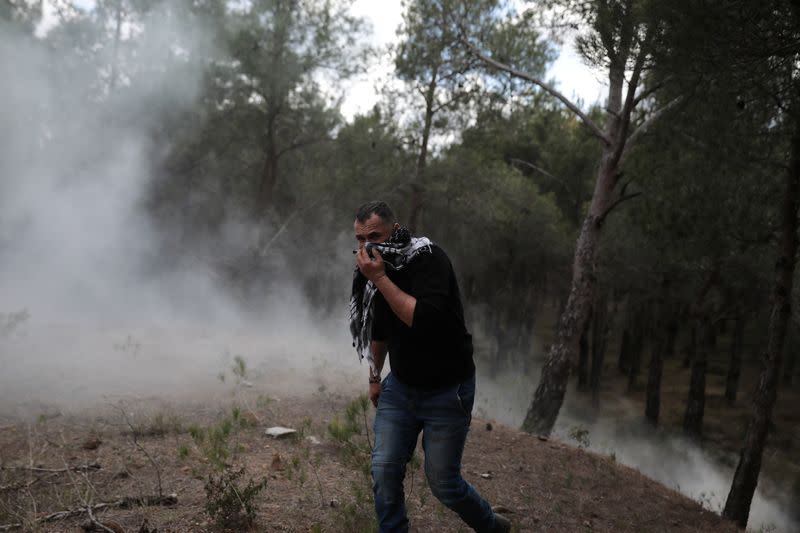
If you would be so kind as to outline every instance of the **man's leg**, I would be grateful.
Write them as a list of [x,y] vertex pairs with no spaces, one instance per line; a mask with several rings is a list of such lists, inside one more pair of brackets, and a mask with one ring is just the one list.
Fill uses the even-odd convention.
[[502,531],[500,524],[496,524],[495,516],[489,504],[461,477],[461,460],[471,418],[471,412],[474,401],[474,377],[460,385],[449,389],[428,399],[418,414],[423,420],[423,446],[425,454],[425,471],[432,492],[437,499],[460,516],[464,522],[478,532]]
[[405,387],[394,378],[390,372],[382,383],[374,425],[375,441],[372,457],[373,492],[380,532],[407,532],[408,528],[403,483],[407,464],[413,453],[421,426],[411,410]]

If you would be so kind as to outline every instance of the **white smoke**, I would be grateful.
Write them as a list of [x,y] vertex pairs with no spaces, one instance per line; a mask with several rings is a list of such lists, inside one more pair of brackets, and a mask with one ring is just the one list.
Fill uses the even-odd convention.
[[[576,428],[586,431],[585,437],[591,450],[614,458],[618,462],[637,469],[645,475],[699,502],[705,507],[717,513],[721,512],[733,478],[734,469],[723,464],[718,457],[683,438],[656,431],[644,424],[636,406],[621,407],[618,411],[625,414],[588,416],[584,399],[570,390],[553,432],[556,438],[577,445],[571,433]],[[517,373],[502,373],[491,379],[479,379],[476,395],[476,408],[482,413],[512,427],[520,427],[535,389],[539,374],[537,370],[531,373],[536,379]],[[797,531],[799,526],[788,513],[791,497],[765,493],[762,480],[752,502],[748,526],[752,529],[788,533]]]
[[[321,325],[311,316],[301,292],[291,285],[280,286],[271,293],[269,305],[258,313],[245,312],[227,291],[220,289],[206,264],[170,268],[159,247],[159,230],[143,208],[153,179],[153,158],[167,150],[154,135],[163,113],[187,110],[196,103],[205,67],[216,53],[210,31],[203,23],[167,1],[142,20],[126,25],[123,35],[145,31],[135,47],[113,59],[105,46],[95,57],[91,46],[83,54],[26,36],[7,27],[0,28],[0,252],[0,407],[4,413],[29,413],[52,403],[64,407],[91,405],[101,399],[150,395],[191,394],[198,397],[221,386],[217,377],[240,354],[254,373],[289,394],[334,381],[346,385],[359,370],[347,334],[344,299],[341,323]],[[119,86],[107,88],[111,63],[118,59]],[[342,279],[343,293],[349,281]]]

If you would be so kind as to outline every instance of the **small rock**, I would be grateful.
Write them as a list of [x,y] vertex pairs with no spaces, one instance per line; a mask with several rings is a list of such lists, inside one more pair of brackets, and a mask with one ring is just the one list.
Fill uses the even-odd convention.
[[588,528],[592,528],[592,524],[587,520],[583,522],[583,525]]
[[334,508],[338,506],[338,501],[335,499],[331,499],[329,503],[330,507]]
[[316,436],[310,435],[305,438],[313,445],[317,445],[321,444],[321,442]]
[[280,454],[276,452],[273,456],[271,464],[271,469],[275,471],[281,471],[284,469],[284,465],[282,460]]
[[492,431],[493,427],[492,424],[487,422],[486,425],[486,430],[488,431]]
[[537,438],[541,441],[548,441],[548,437],[543,435],[537,435]]
[[491,472],[488,472],[480,474],[481,477],[485,479],[492,479],[492,475]]
[[265,434],[274,438],[283,438],[289,435],[295,434],[298,432],[294,429],[279,426],[275,426],[266,429]]

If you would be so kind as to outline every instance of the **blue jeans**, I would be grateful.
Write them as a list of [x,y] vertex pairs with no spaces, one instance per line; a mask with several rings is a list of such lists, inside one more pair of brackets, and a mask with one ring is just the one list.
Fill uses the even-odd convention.
[[432,391],[424,391],[405,385],[389,373],[382,383],[374,426],[375,444],[372,455],[373,492],[380,532],[408,532],[408,526],[403,485],[407,463],[412,457],[419,433],[423,431],[424,466],[427,479],[433,495],[446,506],[458,514],[467,525],[480,532],[490,532],[494,529],[495,519],[490,506],[461,476],[461,459],[470,423],[475,391],[475,376],[459,384]]

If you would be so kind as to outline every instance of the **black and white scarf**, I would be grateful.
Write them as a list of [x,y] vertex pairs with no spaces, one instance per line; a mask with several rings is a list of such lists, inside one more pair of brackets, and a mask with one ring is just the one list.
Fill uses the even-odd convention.
[[[378,374],[374,359],[370,350],[370,345],[374,315],[373,300],[378,288],[370,281],[356,268],[354,275],[349,309],[350,317],[350,329],[353,339],[353,343],[360,360],[367,358],[373,374]],[[410,263],[420,253],[431,253],[432,242],[427,237],[412,237],[406,228],[402,227],[394,231],[390,239],[383,243],[367,243],[368,253],[371,249],[377,249],[380,253],[388,270],[400,270]]]

